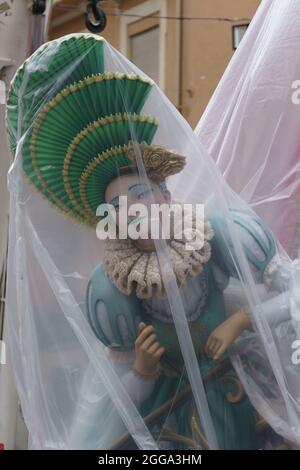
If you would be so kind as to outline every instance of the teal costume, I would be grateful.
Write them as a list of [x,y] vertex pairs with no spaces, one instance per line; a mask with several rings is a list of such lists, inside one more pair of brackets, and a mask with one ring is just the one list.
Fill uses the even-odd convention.
[[[152,394],[140,404],[140,411],[143,416],[147,416],[189,384],[185,373],[179,384],[179,378],[184,370],[182,357],[174,325],[170,320],[171,316],[168,301],[138,300],[133,294],[126,296],[119,291],[106,276],[102,264],[96,268],[90,279],[87,296],[87,306],[88,316],[95,333],[106,346],[119,351],[128,351],[134,348],[134,341],[137,335],[136,325],[140,319],[154,326],[160,343],[166,350],[162,360],[162,373],[156,381]],[[229,253],[234,253],[233,247],[228,245],[230,240],[222,214],[217,212],[210,215],[209,219],[214,231],[214,236],[211,241],[212,254],[208,262],[204,264],[204,271],[198,276],[190,279],[186,287],[181,290],[184,305],[190,326],[190,330],[202,375],[208,374],[216,366],[215,362],[206,355],[203,348],[211,332],[226,319],[223,291],[230,276],[237,277],[236,262]],[[220,448],[225,449],[257,449],[262,447],[262,440],[256,430],[256,413],[245,394],[234,370],[230,369],[211,380],[207,387],[207,397]],[[272,235],[259,219],[250,213],[231,211],[241,241],[257,282],[262,282],[264,270],[275,254],[276,248]],[[175,409],[172,422],[177,434],[192,439],[196,432],[192,430],[192,416],[195,416],[193,400],[188,399]],[[98,314],[97,307],[99,302],[104,303],[112,337],[108,338]],[[201,446],[205,445],[205,437],[201,431],[201,424],[197,417],[195,427]],[[183,440],[172,444],[170,448],[188,448],[189,444]],[[126,336],[118,321],[122,315],[127,331]],[[160,432],[159,424],[155,423],[152,429],[154,436]]]
[[[165,138],[158,130],[159,124],[155,116],[144,111],[151,94],[153,83],[149,78],[135,74],[119,73],[117,62],[113,65],[105,62],[106,41],[98,36],[81,34],[68,36],[45,44],[22,65],[12,82],[7,105],[7,128],[13,153],[15,152],[19,136],[23,136],[20,148],[24,174],[31,185],[57,210],[76,221],[94,229],[98,222],[97,209],[100,203],[105,202],[105,191],[108,184],[120,175],[144,166],[148,177],[157,182],[163,182],[165,178],[182,170],[185,157],[152,142],[156,138]],[[111,350],[132,353],[137,335],[137,325],[141,319],[154,325],[160,342],[167,349],[161,361],[162,371],[152,390],[137,406],[144,418],[188,386],[180,350],[167,301],[156,302],[155,297],[142,301],[133,294],[126,296],[108,279],[101,264],[91,276],[87,291],[87,317],[98,339]],[[230,276],[237,277],[238,259],[233,260],[234,247],[230,245],[230,237],[221,214],[215,212],[208,217],[215,233],[211,243],[212,253],[199,276],[191,277],[181,291],[202,376],[209,375],[215,364],[204,352],[203,347],[209,335],[225,318],[225,311],[223,291]],[[255,412],[246,396],[240,392],[240,385],[232,367],[207,381],[207,396],[220,447],[226,449],[258,449],[261,444],[255,429]],[[256,281],[261,283],[264,270],[275,253],[275,242],[267,229],[253,214],[231,211]],[[193,447],[193,441],[205,448],[205,438],[201,430],[201,422],[195,414],[193,399],[189,395],[162,417],[168,428],[169,440],[164,436],[164,446],[172,448]],[[106,429],[102,423],[110,420],[110,398],[105,396],[98,408],[93,395],[84,428],[79,424],[74,432],[74,447],[95,448],[94,434],[105,435]],[[155,437],[164,430],[159,419],[153,421],[148,426]],[[114,426],[114,438],[119,438],[125,428]],[[139,143],[139,162],[134,151]]]

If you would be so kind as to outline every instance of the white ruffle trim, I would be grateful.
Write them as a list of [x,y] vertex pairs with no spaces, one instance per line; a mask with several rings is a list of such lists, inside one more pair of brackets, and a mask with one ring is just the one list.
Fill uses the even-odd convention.
[[[139,299],[148,299],[154,296],[163,299],[166,295],[158,258],[156,251],[150,252],[144,252],[137,248],[131,239],[121,240],[108,240],[105,242],[104,261],[104,268],[108,276],[123,294],[130,295],[133,291]],[[191,250],[186,250],[186,240],[171,240],[169,247],[170,260],[173,268],[170,274],[170,279],[174,273],[179,287],[185,286],[188,276],[195,277],[203,271],[203,263],[208,262],[211,256],[211,246],[209,242],[213,237],[214,233],[211,225],[207,220],[203,220],[203,238],[204,242],[202,248]]]

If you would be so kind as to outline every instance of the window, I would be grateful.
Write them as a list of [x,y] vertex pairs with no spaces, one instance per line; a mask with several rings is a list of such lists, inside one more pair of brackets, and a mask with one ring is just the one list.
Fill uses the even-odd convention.
[[237,49],[237,48],[241,41],[249,25],[250,24],[245,24],[241,25],[235,25],[232,27],[233,37],[233,49]]
[[157,83],[159,83],[159,25],[153,28],[132,36],[130,36],[130,60],[138,67],[149,76]]
[[149,76],[164,90],[165,84],[165,66],[166,60],[165,56],[166,20],[167,5],[166,0],[146,0],[136,6],[126,10],[126,16],[121,17],[120,40],[120,46],[121,52],[131,60],[136,66],[142,70]]

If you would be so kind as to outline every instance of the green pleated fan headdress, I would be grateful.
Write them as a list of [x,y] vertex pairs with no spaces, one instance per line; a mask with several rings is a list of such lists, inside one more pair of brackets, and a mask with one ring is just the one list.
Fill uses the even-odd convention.
[[101,37],[88,34],[80,34],[67,36],[47,43],[37,50],[23,65],[18,71],[11,85],[7,108],[7,128],[13,153],[21,139],[20,149],[24,171],[29,180],[40,193],[59,210],[80,222],[94,227],[97,222],[96,211],[98,206],[105,201],[105,190],[109,182],[123,172],[135,167],[134,150],[138,144],[148,175],[158,181],[181,170],[184,165],[184,157],[162,147],[150,145],[159,124],[155,117],[143,115],[142,110],[153,85],[152,80],[133,74],[105,72],[104,53],[105,42]]

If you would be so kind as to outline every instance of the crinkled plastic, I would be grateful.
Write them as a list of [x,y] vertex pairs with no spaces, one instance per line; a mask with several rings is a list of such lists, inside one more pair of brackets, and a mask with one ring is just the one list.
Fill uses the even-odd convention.
[[[15,161],[8,174],[11,198],[7,304],[8,335],[15,378],[32,449],[243,449],[300,447],[300,382],[296,340],[299,336],[299,265],[291,262],[265,224],[229,187],[193,131],[156,85],[101,37],[79,33],[61,38],[44,45],[26,61],[13,80],[7,107],[7,129]],[[171,225],[170,237],[159,236],[143,241],[121,235],[123,199],[126,195],[129,207],[138,202],[149,210],[155,205],[167,204],[167,218]],[[142,226],[141,220],[153,221],[154,227],[160,227],[161,218],[155,213],[144,217],[133,212],[124,227]],[[175,230],[183,203],[191,216],[183,232]],[[101,224],[106,215],[112,229],[109,240],[100,240],[106,231]],[[103,212],[103,203],[111,205]]]
[[231,187],[247,201],[272,229],[279,240],[292,258],[299,257],[299,113],[299,87],[300,65],[297,54],[299,44],[298,31],[299,3],[292,0],[263,0],[260,5],[240,45],[235,53],[195,131],[201,141],[215,161]]

